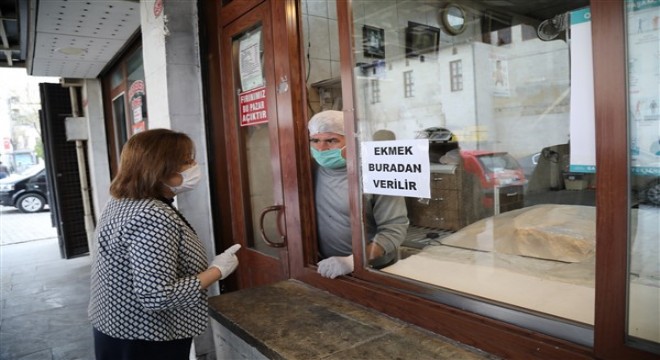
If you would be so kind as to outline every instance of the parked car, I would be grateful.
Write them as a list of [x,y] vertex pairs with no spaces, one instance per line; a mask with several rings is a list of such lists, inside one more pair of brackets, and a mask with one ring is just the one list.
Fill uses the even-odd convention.
[[0,180],[0,205],[16,207],[23,213],[35,213],[43,210],[48,201],[48,189],[46,177],[46,171],[43,165],[34,165],[21,172],[12,174],[10,176]]
[[512,185],[524,185],[526,181],[524,171],[520,165],[511,155],[506,152],[498,152],[478,150],[461,150],[461,156],[464,162],[464,166],[467,172],[475,174],[479,177],[483,189],[491,189],[498,185],[500,187]]
[[497,188],[500,195],[500,199],[508,199],[504,204],[501,200],[500,206],[504,207],[503,211],[509,210],[515,208],[522,207],[522,200],[523,188],[527,182],[523,169],[517,161],[508,152],[502,152],[478,150],[461,150],[460,152],[466,172],[475,176],[478,180],[483,195],[482,200],[484,208],[491,209],[494,207],[494,200],[495,188]]

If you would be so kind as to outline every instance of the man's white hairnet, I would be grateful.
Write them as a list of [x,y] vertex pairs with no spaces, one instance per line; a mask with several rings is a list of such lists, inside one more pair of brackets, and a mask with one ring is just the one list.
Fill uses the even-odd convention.
[[308,126],[309,134],[313,135],[321,133],[335,133],[343,136],[345,135],[344,128],[344,120],[342,111],[330,110],[326,110],[316,114],[309,120]]

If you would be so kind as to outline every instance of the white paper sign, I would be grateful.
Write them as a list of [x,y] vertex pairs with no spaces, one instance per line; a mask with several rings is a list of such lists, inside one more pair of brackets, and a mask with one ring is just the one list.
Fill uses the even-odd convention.
[[361,160],[363,189],[364,193],[423,198],[430,198],[430,178],[429,145],[427,139],[416,139],[414,140],[370,141],[361,143]]
[[261,32],[260,29],[240,40],[239,51],[239,70],[241,82],[241,88],[243,92],[259,87],[264,85],[261,60],[260,55]]
[[570,56],[571,66],[571,88],[570,111],[570,171],[574,172],[589,173],[595,173],[595,111],[593,86],[592,45],[590,14],[589,7],[570,13],[571,29]]

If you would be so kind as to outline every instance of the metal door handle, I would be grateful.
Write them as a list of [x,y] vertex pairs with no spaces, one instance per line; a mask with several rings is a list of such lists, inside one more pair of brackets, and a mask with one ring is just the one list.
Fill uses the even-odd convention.
[[269,246],[277,248],[286,247],[286,236],[282,234],[279,221],[277,221],[277,229],[280,236],[281,242],[277,243],[273,242],[268,239],[264,229],[263,223],[265,215],[269,212],[275,211],[279,211],[283,209],[283,205],[275,205],[264,208],[261,212],[259,223],[260,231],[262,240]]

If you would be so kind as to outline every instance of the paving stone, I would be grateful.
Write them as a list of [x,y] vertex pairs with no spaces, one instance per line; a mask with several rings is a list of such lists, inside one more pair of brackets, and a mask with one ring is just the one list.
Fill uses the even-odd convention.
[[87,306],[89,299],[90,256],[83,256],[72,259],[61,259],[56,229],[50,225],[50,212],[31,214],[23,214],[12,208],[0,206],[0,271],[2,275],[0,290],[1,305],[0,312],[0,359],[23,360],[54,360],[93,359],[93,342],[92,329],[87,316]]

